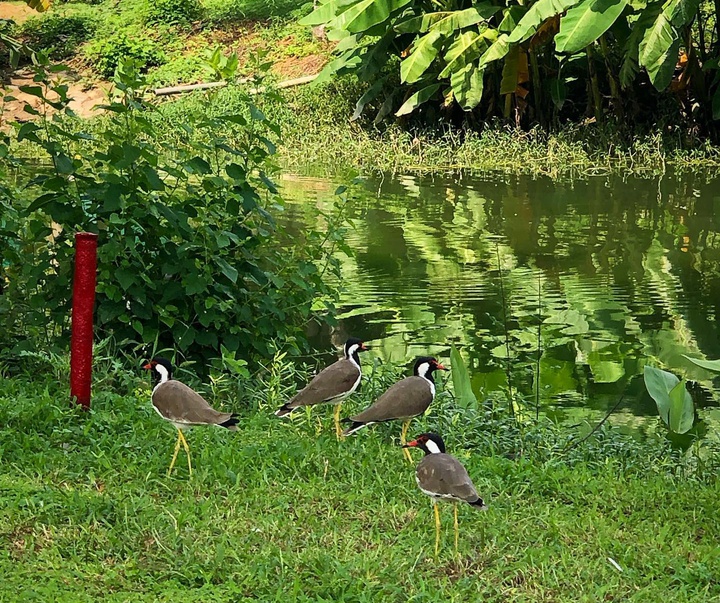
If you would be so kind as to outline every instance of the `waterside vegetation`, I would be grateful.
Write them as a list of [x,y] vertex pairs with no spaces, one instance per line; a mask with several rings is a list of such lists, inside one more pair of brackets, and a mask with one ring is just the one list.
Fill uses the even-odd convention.
[[[639,14],[652,13],[674,46],[701,25],[705,47],[714,42],[715,22],[703,3],[691,24],[679,26],[656,10],[659,4],[612,6],[616,20],[592,45],[601,49],[593,54],[583,50],[581,57],[567,56],[558,63],[551,50],[560,20],[556,13],[546,17],[540,4],[526,15],[545,19],[539,27],[527,29],[529,39],[510,46],[506,58],[492,62],[482,71],[486,80],[480,108],[463,112],[450,85],[443,106],[428,100],[411,115],[397,118],[392,113],[424,81],[443,67],[444,45],[471,37],[481,46],[467,48],[469,60],[454,61],[463,74],[479,60],[473,53],[490,41],[488,37],[502,14],[514,15],[519,28],[524,7],[512,3],[486,14],[476,8],[448,7],[445,21],[421,2],[405,3],[382,24],[391,42],[384,65],[367,66],[379,56],[370,31],[353,35],[358,45],[347,49],[362,60],[331,61],[336,42],[297,22],[312,10],[311,3],[266,3],[228,7],[223,18],[206,1],[194,21],[183,22],[184,4],[121,1],[109,12],[104,5],[63,4],[18,28],[25,41],[67,62],[84,78],[111,77],[120,57],[133,57],[144,71],[149,86],[212,80],[219,75],[208,65],[218,47],[227,56],[236,51],[238,66],[228,88],[211,98],[200,92],[166,103],[167,119],[158,120],[159,131],[173,130],[172,117],[186,112],[211,111],[242,98],[249,87],[235,84],[235,76],[251,76],[258,62],[252,58],[257,51],[264,53],[263,61],[275,63],[275,79],[315,73],[326,64],[335,75],[318,84],[282,91],[286,103],[269,105],[284,133],[278,148],[283,166],[294,171],[425,171],[489,170],[573,178],[614,171],[656,175],[669,170],[717,169],[720,164],[707,104],[698,100],[699,61],[706,63],[707,95],[715,90],[712,59],[706,52],[703,60],[697,41],[675,78],[682,90],[655,91],[646,68],[611,44],[621,44],[621,27],[646,31]],[[530,69],[530,79],[502,94],[502,77],[523,57],[536,57],[538,73]],[[417,44],[434,53],[419,81],[401,81],[408,60],[417,65]],[[601,102],[599,119],[594,104],[596,96],[585,73],[594,64]],[[621,89],[615,69],[632,64],[624,70],[633,94]],[[395,24],[416,22],[422,32],[396,31]],[[350,4],[322,3],[323,11],[348,9]],[[497,40],[503,40],[512,20],[502,19]],[[438,43],[427,48],[420,41],[432,34]],[[394,50],[408,46],[413,52],[401,59]],[[667,14],[678,8],[686,16],[693,12],[682,2]],[[147,16],[162,5],[163,19]],[[457,86],[476,80],[450,77]],[[584,1],[571,10],[593,10]],[[468,11],[474,12],[480,21],[467,22]],[[56,49],[57,38],[73,48]],[[663,61],[670,65],[672,52],[663,52]],[[418,13],[429,10],[425,25]]]

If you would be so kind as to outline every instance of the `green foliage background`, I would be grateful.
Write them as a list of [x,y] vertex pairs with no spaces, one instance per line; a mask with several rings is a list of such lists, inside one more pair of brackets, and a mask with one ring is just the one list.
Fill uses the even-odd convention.
[[451,0],[325,0],[301,23],[326,26],[329,38],[338,41],[337,58],[326,67],[324,76],[351,72],[372,85],[357,103],[355,117],[359,117],[367,105],[373,102],[377,121],[393,111],[397,117],[411,113],[430,100],[441,100],[446,108],[455,106],[483,118],[501,115],[519,124],[539,123],[547,128],[561,119],[592,115],[600,123],[608,112],[621,121],[627,118],[640,123],[656,117],[666,99],[678,102],[682,118],[694,121],[715,134],[714,121],[720,118],[720,74],[718,70],[718,43],[720,28],[713,5],[699,0],[535,0],[531,2]]
[[[106,106],[110,116],[94,123],[92,131],[76,127],[67,107],[67,85],[54,83],[45,67],[37,68],[36,85],[22,88],[59,112],[19,126],[16,143],[34,146],[50,164],[33,165],[5,156],[5,170],[20,169],[17,187],[2,188],[2,250],[0,312],[2,346],[9,358],[22,350],[53,349],[68,339],[75,232],[88,231],[99,234],[96,321],[100,336],[112,335],[123,349],[172,347],[185,356],[205,360],[220,355],[221,348],[241,357],[269,356],[279,344],[297,350],[303,347],[305,325],[315,316],[332,308],[335,288],[330,284],[338,266],[330,250],[341,241],[341,209],[325,218],[326,230],[296,233],[277,228],[275,217],[282,209],[282,200],[271,178],[278,128],[247,96],[237,99],[236,112],[175,116],[173,135],[160,136],[153,125],[161,119],[143,99],[143,83],[133,60],[122,62],[114,81],[121,95]],[[50,101],[50,92],[60,96]]]

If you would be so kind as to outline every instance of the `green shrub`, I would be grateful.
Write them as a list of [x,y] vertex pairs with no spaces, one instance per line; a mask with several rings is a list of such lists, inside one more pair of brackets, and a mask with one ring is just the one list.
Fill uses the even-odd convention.
[[152,86],[163,86],[196,81],[202,81],[207,72],[207,66],[202,57],[196,54],[191,55],[176,57],[148,73],[148,84]]
[[100,4],[105,0],[54,0],[54,5],[60,5],[58,4],[69,5],[83,5],[81,4],[90,5],[96,5]]
[[301,0],[206,0],[205,4],[208,22],[229,22],[245,20],[266,20],[274,17],[287,18],[295,16],[297,10],[307,5],[309,7],[302,13],[309,12],[312,8],[312,3],[308,3]]
[[133,60],[143,70],[149,67],[161,65],[165,62],[165,57],[157,42],[143,35],[138,28],[126,28],[116,32],[108,37],[94,40],[86,46],[86,56],[91,60],[96,71],[104,77],[112,77],[117,67],[121,61],[126,59]]
[[[98,233],[98,278],[95,320],[99,336],[111,336],[131,353],[139,346],[171,348],[207,367],[209,358],[218,358],[223,348],[242,357],[271,357],[277,344],[301,349],[306,324],[318,311],[332,307],[333,289],[326,283],[340,276],[331,248],[343,243],[335,216],[323,216],[324,232],[312,229],[298,233],[276,225],[273,214],[281,210],[281,199],[267,174],[276,168],[270,159],[279,131],[246,94],[239,112],[226,111],[211,119],[201,112],[175,119],[176,135],[163,138],[153,124],[154,107],[142,101],[143,81],[132,61],[120,62],[114,83],[124,96],[111,104],[108,116],[94,125],[93,135],[72,133],[62,118],[24,123],[16,138],[34,145],[53,161],[43,172],[36,167],[22,171],[20,184],[31,198],[14,199],[24,226],[11,230],[21,231],[0,277],[9,286],[0,298],[0,348],[13,357],[23,350],[64,346],[68,338],[74,233],[84,230]],[[60,98],[55,105],[68,103],[63,88],[54,86]]]
[[35,50],[45,50],[51,59],[64,59],[74,54],[78,46],[90,38],[95,30],[97,25],[95,20],[85,15],[65,15],[54,13],[31,18],[20,27],[20,32],[29,46]]
[[148,0],[148,7],[146,15],[146,22],[150,24],[160,24],[186,26],[192,22],[197,20],[202,16],[203,8],[199,0]]

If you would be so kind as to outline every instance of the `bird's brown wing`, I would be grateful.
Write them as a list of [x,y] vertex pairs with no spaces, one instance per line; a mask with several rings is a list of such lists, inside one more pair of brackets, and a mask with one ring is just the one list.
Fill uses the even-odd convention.
[[191,425],[204,424],[219,424],[231,419],[231,413],[224,413],[214,410],[205,399],[189,387],[181,382],[174,380],[170,380],[159,385],[152,394],[152,402],[161,416],[172,422]]
[[351,418],[352,421],[367,423],[380,422],[389,420],[410,418],[422,414],[429,406],[433,399],[433,395],[429,384],[426,379],[416,376],[412,376],[403,379],[393,385],[380,396],[375,403],[362,412]]
[[478,500],[479,496],[464,466],[456,459],[450,455],[442,453],[427,454],[418,465],[416,474],[419,487],[427,494],[434,496],[472,503]]
[[345,395],[352,390],[359,379],[361,374],[359,368],[352,362],[346,359],[341,359],[320,371],[304,389],[299,392],[286,404],[287,409],[327,402]]

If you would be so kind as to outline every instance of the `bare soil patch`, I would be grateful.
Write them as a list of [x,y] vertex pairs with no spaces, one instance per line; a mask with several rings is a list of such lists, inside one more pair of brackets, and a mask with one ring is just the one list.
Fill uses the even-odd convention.
[[32,9],[23,3],[5,2],[0,2],[0,19],[11,20],[18,24],[22,23],[32,16],[40,14],[33,9]]
[[[24,109],[27,105],[36,110],[41,110],[42,102],[39,98],[21,91],[19,86],[36,86],[32,79],[32,75],[28,73],[19,73],[12,77],[7,85],[8,94],[16,99],[5,104],[2,119],[3,124],[15,121],[25,122],[36,117]],[[69,81],[68,95],[72,100],[68,106],[80,117],[87,118],[98,114],[102,111],[96,106],[104,103],[111,88],[111,83],[103,82],[90,87],[85,83],[78,81]],[[50,113],[54,110],[49,108]]]

